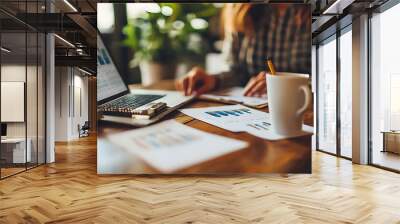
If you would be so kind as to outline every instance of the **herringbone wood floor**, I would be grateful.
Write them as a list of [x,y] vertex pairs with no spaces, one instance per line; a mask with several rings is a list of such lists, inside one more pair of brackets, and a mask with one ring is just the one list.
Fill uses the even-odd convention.
[[287,176],[275,175],[240,176],[188,176],[184,177],[164,176],[96,176],[96,137],[92,137],[67,144],[57,144],[57,163],[40,167],[10,178],[0,181],[0,223],[178,223],[387,223],[400,223],[400,175],[367,166],[352,165],[351,162],[318,152],[313,152],[313,175],[291,175]]

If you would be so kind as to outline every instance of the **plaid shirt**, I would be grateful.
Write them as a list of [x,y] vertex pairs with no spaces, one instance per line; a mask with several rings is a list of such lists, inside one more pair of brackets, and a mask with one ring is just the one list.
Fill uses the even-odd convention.
[[[255,7],[258,11],[252,11],[253,14],[257,13],[261,15],[254,25],[255,32],[250,38],[241,33],[229,36],[225,40],[228,44],[228,62],[230,65],[230,71],[222,73],[217,76],[219,81],[219,88],[223,88],[231,86],[244,86],[252,76],[256,76],[260,71],[266,71],[266,59],[271,58],[278,72],[293,72],[310,74],[311,70],[311,22],[302,22],[302,24],[296,24],[296,20],[295,16],[299,10],[306,10],[305,15],[312,16],[308,6],[304,4],[298,4],[290,5],[279,17],[276,5],[272,4],[266,5],[263,4]],[[309,21],[312,19],[306,19],[303,21]]]

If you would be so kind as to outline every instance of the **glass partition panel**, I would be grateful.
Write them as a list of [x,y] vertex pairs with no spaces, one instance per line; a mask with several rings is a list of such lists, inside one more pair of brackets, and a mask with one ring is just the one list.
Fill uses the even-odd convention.
[[31,152],[29,155],[30,157],[27,164],[28,168],[33,167],[37,165],[38,155],[38,141],[37,137],[38,127],[38,85],[37,87],[38,81],[38,48],[37,50],[38,42],[38,36],[36,32],[27,32],[27,45],[28,58],[27,65],[26,96],[26,100],[27,108],[26,106],[27,116],[27,150]]
[[38,100],[37,110],[38,128],[37,138],[38,154],[37,161],[39,165],[45,163],[45,124],[45,99],[46,99],[45,95],[46,91],[45,92],[46,87],[45,82],[46,81],[45,76],[45,64],[46,57],[45,46],[46,42],[44,34],[39,33],[38,38],[39,36],[38,47],[38,69],[37,84],[38,96],[37,100]]
[[320,44],[318,48],[318,84],[317,102],[318,130],[318,149],[324,151],[332,153],[336,153],[336,90],[336,40],[334,36],[324,43]]
[[344,33],[340,37],[340,83],[340,149],[341,155],[350,158],[352,157],[352,36],[351,27],[348,27],[351,29]]
[[371,54],[371,65],[372,69],[371,76],[371,103],[370,119],[372,123],[370,132],[372,144],[371,157],[373,164],[397,170],[400,170],[400,72],[398,56],[400,51],[400,46],[399,42],[400,36],[400,30],[396,28],[400,19],[400,3],[381,13],[373,15],[371,19]]
[[[39,34],[37,30],[29,29],[27,31],[27,50],[28,54],[27,67],[27,97],[26,101],[27,107],[27,143],[30,148],[31,154],[30,162],[26,163],[28,168],[34,167],[38,165],[38,157],[39,159],[38,150],[38,133],[39,129],[38,124],[38,103],[39,93],[38,87],[39,65]],[[31,2],[27,2],[26,12],[32,14],[36,14],[41,12],[41,4],[37,1],[33,1]],[[35,23],[39,23],[39,16],[33,16],[30,20],[37,20],[31,22]]]
[[26,170],[26,162],[30,162],[31,151],[27,142],[26,110],[25,112],[26,104],[25,100],[26,96],[26,82],[27,68],[26,63],[27,59],[26,36],[26,32],[3,32],[1,35],[1,42],[2,48],[7,50],[2,50],[1,65],[1,120],[4,130],[2,134],[1,147],[2,173],[2,178]]
[[0,99],[1,123],[0,166],[0,179],[36,166],[45,162],[45,95],[46,89],[45,80],[45,65],[46,56],[45,47],[46,41],[44,33],[26,24],[15,17],[23,18],[30,13],[31,19],[40,19],[32,14],[43,13],[46,9],[44,0],[36,0],[34,1],[0,1],[0,6],[11,14],[0,11],[0,45],[1,49],[0,66],[1,95]]

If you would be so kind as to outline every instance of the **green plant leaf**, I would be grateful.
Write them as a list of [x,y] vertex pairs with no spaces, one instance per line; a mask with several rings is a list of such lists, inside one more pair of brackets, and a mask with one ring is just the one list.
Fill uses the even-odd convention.
[[[143,13],[139,18],[131,19],[123,29],[123,34],[126,36],[122,43],[133,50],[134,57],[129,65],[136,66],[143,60],[149,60],[162,62],[166,63],[176,61],[179,57],[183,59],[188,56],[199,55],[203,55],[208,51],[207,42],[200,39],[204,37],[200,34],[206,33],[206,29],[202,30],[195,30],[190,24],[191,19],[196,18],[202,18],[206,20],[217,13],[219,11],[211,4],[191,4],[169,3],[159,3],[160,7],[167,6],[172,9],[172,13],[169,17],[161,13]],[[183,24],[183,28],[178,29],[174,26],[174,22],[179,20]],[[194,43],[191,37],[194,33],[198,39]]]

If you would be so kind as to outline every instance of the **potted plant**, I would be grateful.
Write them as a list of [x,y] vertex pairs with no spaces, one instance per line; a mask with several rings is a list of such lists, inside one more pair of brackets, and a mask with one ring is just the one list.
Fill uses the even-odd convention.
[[189,58],[198,58],[204,56],[207,50],[207,43],[203,38],[207,30],[208,24],[207,19],[216,14],[217,10],[212,4],[202,4],[199,8],[199,4],[160,3],[142,3],[146,6],[137,17],[128,19],[128,24],[123,28],[123,32],[126,38],[122,43],[133,50],[134,56],[130,63],[132,67],[139,66],[143,85],[149,85],[163,79],[170,79],[174,78],[177,71],[178,64]]

